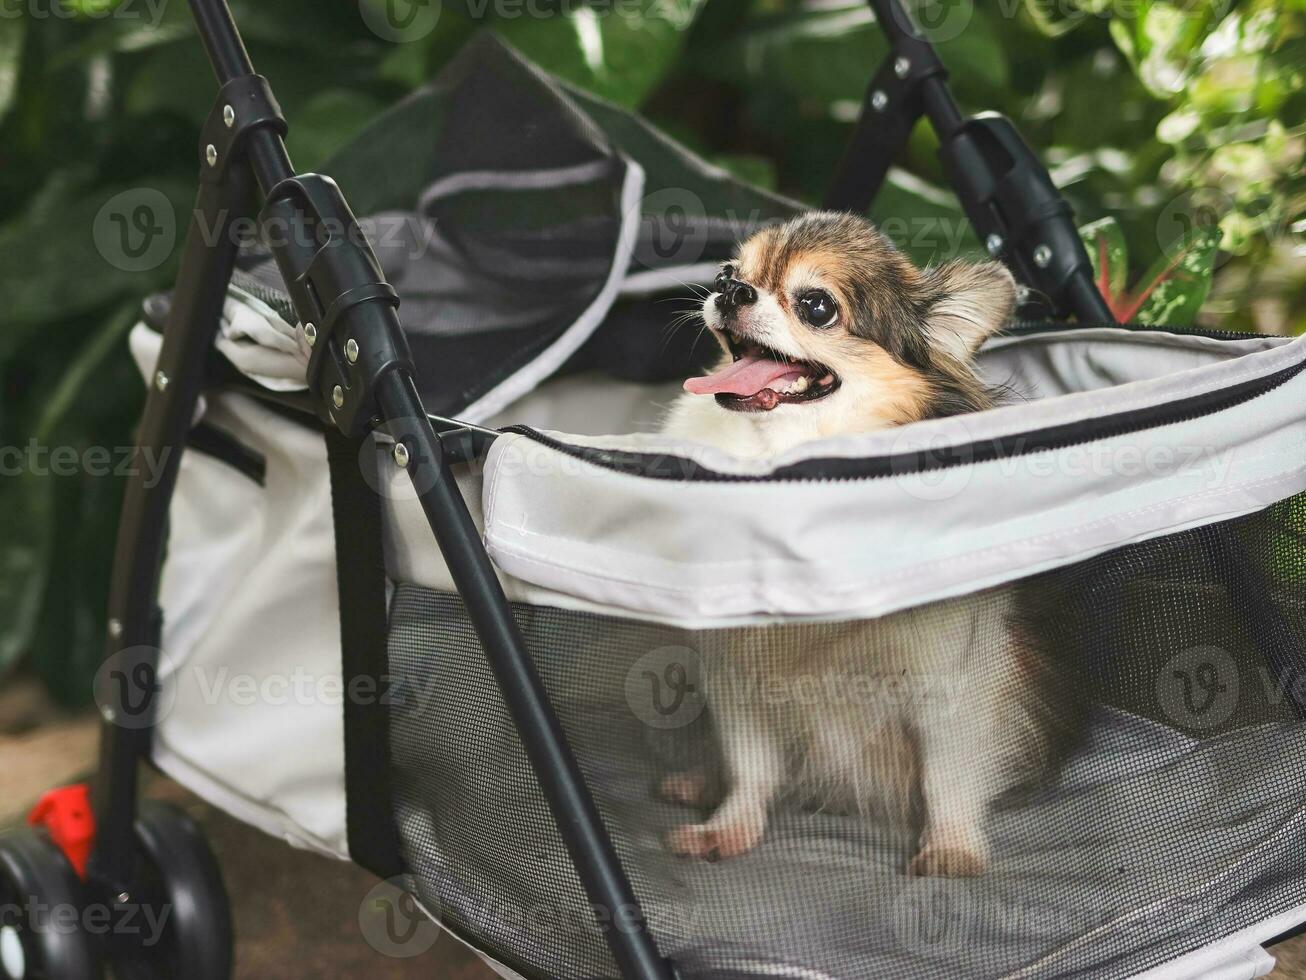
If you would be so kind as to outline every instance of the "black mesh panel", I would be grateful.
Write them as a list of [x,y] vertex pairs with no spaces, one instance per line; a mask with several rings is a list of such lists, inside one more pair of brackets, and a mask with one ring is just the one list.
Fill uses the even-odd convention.
[[[815,623],[694,631],[544,607],[517,606],[519,621],[660,944],[686,977],[1124,977],[1306,902],[1306,734],[1296,702],[1306,688],[1306,495],[1247,517],[1117,550],[1000,593],[983,593],[910,613],[911,622]],[[402,684],[392,732],[398,818],[418,895],[459,933],[527,975],[564,978],[613,976],[615,971],[458,598],[401,583],[392,604],[391,668]],[[924,726],[973,724],[974,717],[1002,717],[999,736],[975,739],[955,778],[963,782],[991,760],[1011,731],[1047,732],[1044,742],[1013,737],[1021,779],[987,807],[988,867],[971,877],[922,874],[920,830],[931,808],[920,782],[924,732],[873,720],[905,716]],[[784,742],[783,780],[759,843],[732,857],[730,839],[700,858],[674,853],[676,827],[703,822],[729,784],[721,739],[749,737],[740,711]],[[846,771],[869,773],[869,785],[850,793]],[[701,795],[702,806],[673,800],[676,795]]]

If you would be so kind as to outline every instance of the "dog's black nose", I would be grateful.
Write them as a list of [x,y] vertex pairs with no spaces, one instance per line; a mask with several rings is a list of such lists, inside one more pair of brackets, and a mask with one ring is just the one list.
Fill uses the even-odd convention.
[[754,288],[745,282],[735,279],[730,279],[724,284],[715,301],[715,305],[724,312],[737,307],[750,305],[756,302],[758,297]]

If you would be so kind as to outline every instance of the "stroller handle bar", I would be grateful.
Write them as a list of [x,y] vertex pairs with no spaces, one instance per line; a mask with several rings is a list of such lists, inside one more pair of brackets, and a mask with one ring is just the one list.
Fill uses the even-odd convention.
[[871,80],[857,125],[825,202],[829,208],[865,213],[887,176],[891,164],[921,116],[928,118],[938,137],[942,167],[978,237],[992,257],[1004,260],[1043,303],[1086,324],[1115,324],[1115,317],[1094,282],[1091,262],[1074,223],[1072,209],[1051,180],[1049,173],[1009,120],[992,112],[966,119],[947,85],[947,70],[931,43],[898,0],[869,0],[890,46],[889,54]]

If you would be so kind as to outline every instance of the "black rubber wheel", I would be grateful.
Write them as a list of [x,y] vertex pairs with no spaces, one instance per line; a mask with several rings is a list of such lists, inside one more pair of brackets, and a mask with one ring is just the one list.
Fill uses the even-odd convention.
[[139,854],[134,895],[128,901],[144,906],[139,920],[145,927],[136,941],[117,944],[110,963],[116,980],[229,980],[232,974],[233,937],[229,902],[216,859],[196,823],[178,808],[152,801],[142,803],[136,825]]
[[102,974],[97,943],[83,928],[84,886],[61,851],[42,832],[23,830],[0,838],[0,977],[4,980],[99,980]]

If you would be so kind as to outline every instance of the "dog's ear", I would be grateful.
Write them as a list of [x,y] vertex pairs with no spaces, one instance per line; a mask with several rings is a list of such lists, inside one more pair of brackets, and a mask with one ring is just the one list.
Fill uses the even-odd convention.
[[969,361],[982,342],[1005,326],[1014,308],[1017,294],[1014,278],[1000,262],[972,263],[958,260],[924,270],[934,299],[927,315],[927,327],[933,346],[959,361]]

